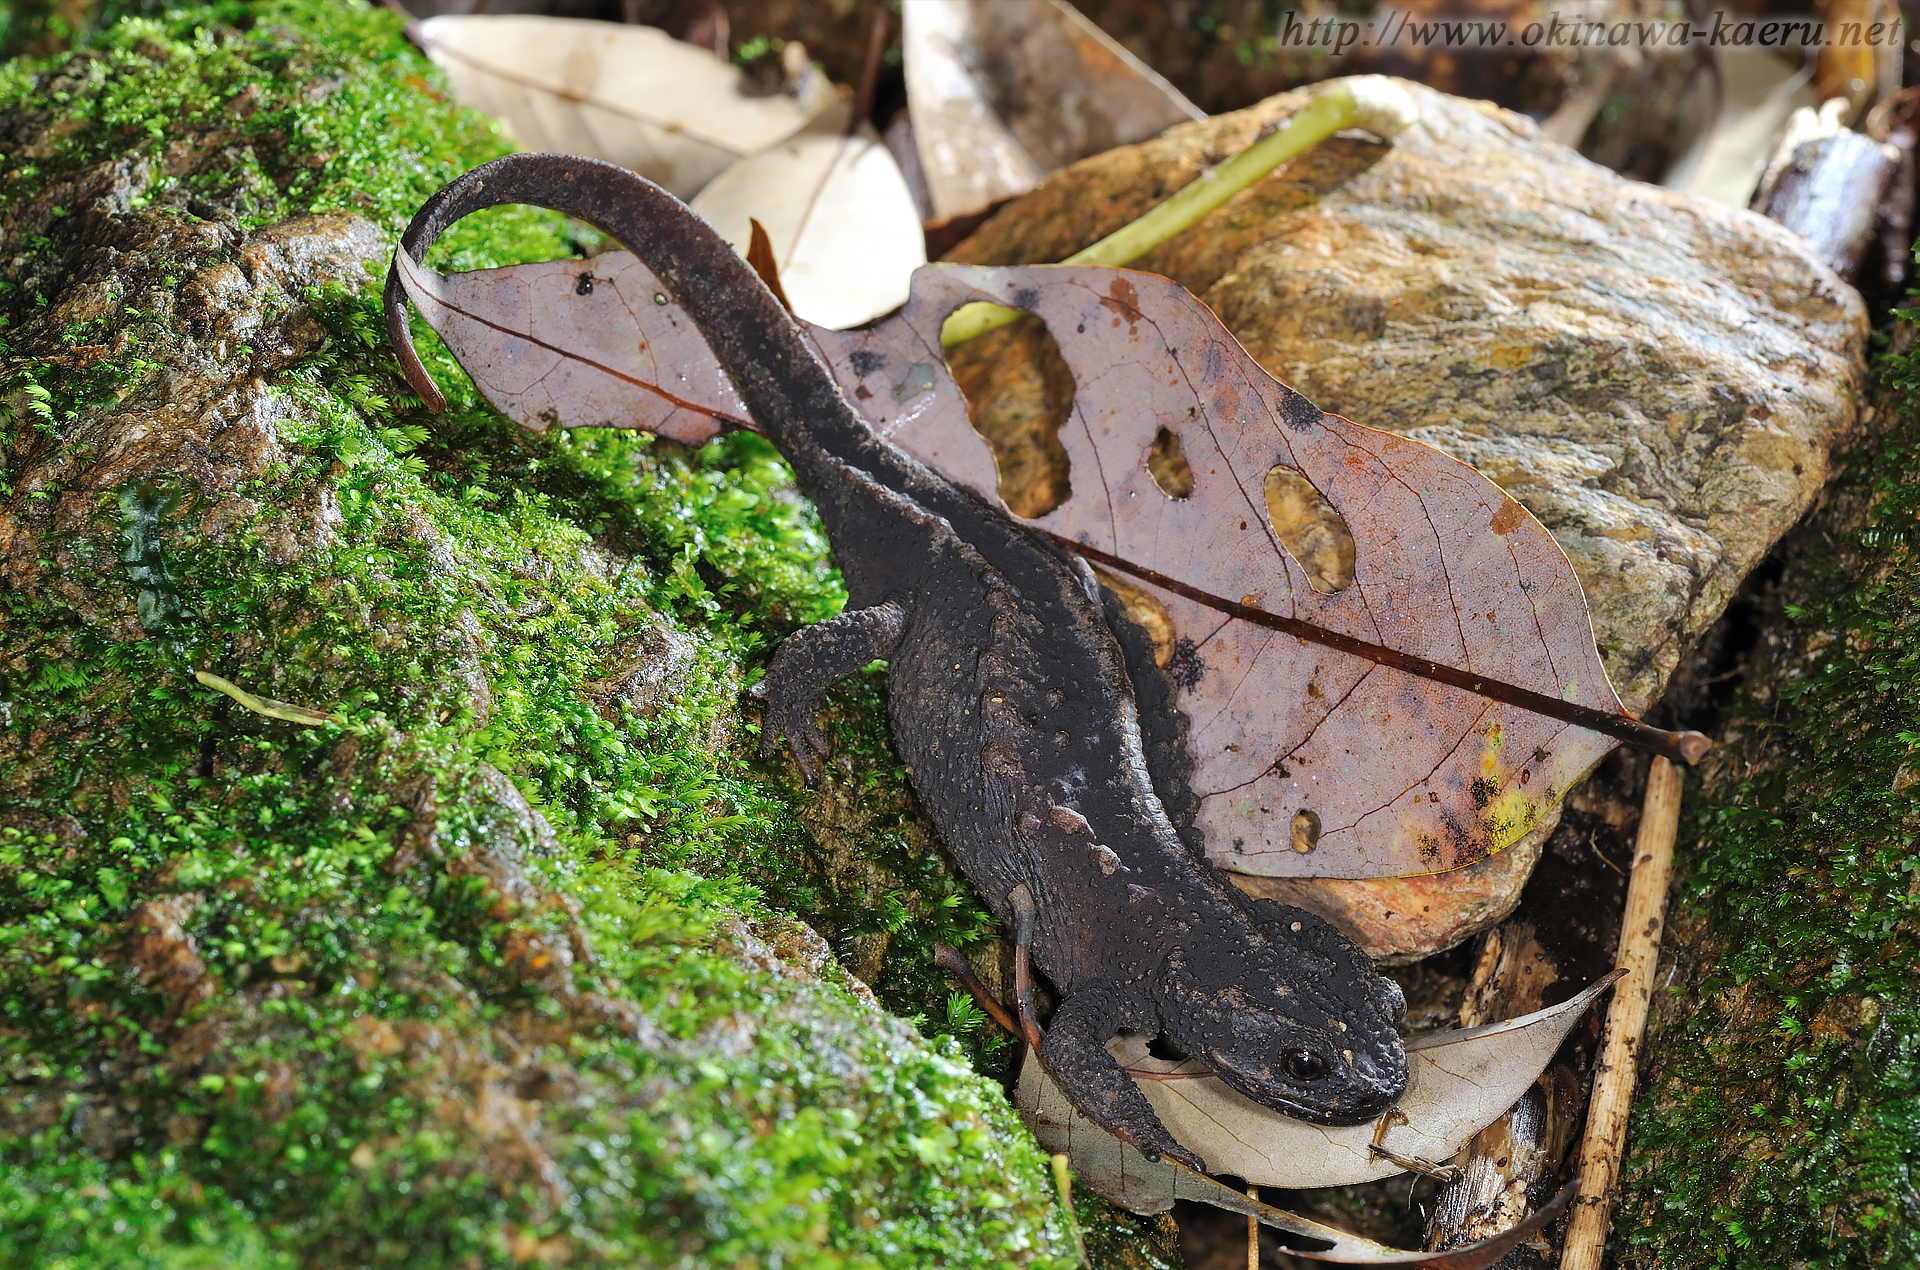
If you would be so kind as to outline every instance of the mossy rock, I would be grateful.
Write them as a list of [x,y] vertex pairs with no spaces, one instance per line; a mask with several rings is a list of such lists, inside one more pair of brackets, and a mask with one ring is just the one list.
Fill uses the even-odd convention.
[[1881,387],[1873,440],[1845,456],[1821,510],[1783,545],[1786,573],[1760,595],[1761,634],[1720,742],[1688,796],[1669,922],[1610,1248],[1616,1264],[1644,1269],[1902,1266],[1920,1264],[1920,981],[1914,970],[1920,951],[1920,707],[1920,585],[1912,561],[1920,536],[1920,364],[1905,324],[1879,367]]
[[[0,455],[0,1254],[6,1266],[1074,1265],[1073,1239],[1043,1157],[982,1065],[1005,1060],[929,966],[933,938],[975,943],[994,934],[976,898],[931,842],[885,744],[877,682],[857,681],[835,699],[844,756],[826,798],[751,758],[755,727],[736,702],[773,641],[842,601],[818,525],[770,449],[741,437],[690,454],[624,435],[525,437],[483,405],[444,353],[429,353],[455,403],[437,418],[406,393],[385,345],[376,284],[397,231],[434,188],[506,147],[488,123],[453,108],[391,14],[327,0],[176,11],[89,31],[84,51],[0,68]],[[460,226],[443,259],[466,268],[589,251],[599,244],[553,215],[507,208]],[[1082,1201],[1081,1224],[1104,1264],[1165,1265],[1167,1229]],[[881,932],[880,1003],[834,957]]]

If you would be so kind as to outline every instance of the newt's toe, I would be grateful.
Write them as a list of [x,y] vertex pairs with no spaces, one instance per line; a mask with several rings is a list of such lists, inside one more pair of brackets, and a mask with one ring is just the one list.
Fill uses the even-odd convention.
[[1196,1172],[1204,1174],[1208,1172],[1204,1160],[1196,1154],[1182,1147],[1172,1146],[1161,1151],[1161,1158],[1186,1166]]

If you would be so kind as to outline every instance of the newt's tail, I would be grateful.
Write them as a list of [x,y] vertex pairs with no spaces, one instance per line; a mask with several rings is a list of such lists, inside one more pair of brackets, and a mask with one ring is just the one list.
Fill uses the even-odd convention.
[[[795,466],[803,489],[808,486],[809,455],[817,448],[843,456],[872,438],[868,428],[842,396],[832,376],[793,319],[751,266],[708,224],[667,191],[622,167],[579,156],[542,153],[509,155],[480,166],[445,186],[424,204],[403,235],[399,249],[419,263],[440,235],[467,215],[499,205],[526,204],[552,209],[595,226],[635,254],[674,294],[736,385],[756,424]],[[445,410],[445,398],[415,352],[407,318],[407,297],[397,264],[389,270],[384,299],[388,332],[407,380],[434,412]]]

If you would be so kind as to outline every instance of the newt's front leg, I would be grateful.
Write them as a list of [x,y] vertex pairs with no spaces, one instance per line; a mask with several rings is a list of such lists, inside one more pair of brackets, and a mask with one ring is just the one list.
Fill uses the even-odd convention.
[[1159,1020],[1152,1008],[1121,989],[1094,986],[1075,993],[1060,1006],[1049,1023],[1040,1053],[1045,1069],[1073,1103],[1098,1124],[1139,1149],[1150,1160],[1165,1158],[1184,1164],[1198,1172],[1207,1172],[1202,1159],[1174,1141],[1134,1081],[1106,1049],[1107,1042],[1121,1030],[1158,1030]]
[[898,645],[906,623],[906,610],[899,603],[888,601],[868,608],[852,611],[802,629],[787,638],[778,649],[764,678],[747,691],[749,696],[766,704],[759,751],[761,759],[771,758],[783,737],[809,788],[817,783],[820,775],[818,760],[800,745],[803,739],[820,758],[831,751],[815,720],[820,696],[833,684],[875,660],[889,656]]

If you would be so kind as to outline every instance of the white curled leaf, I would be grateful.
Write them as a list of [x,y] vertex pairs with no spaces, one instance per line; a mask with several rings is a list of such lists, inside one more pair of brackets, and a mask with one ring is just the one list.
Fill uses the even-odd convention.
[[[1123,1036],[1108,1047],[1132,1076],[1174,1139],[1203,1158],[1211,1170],[1244,1178],[1253,1185],[1300,1189],[1376,1181],[1405,1171],[1371,1152],[1375,1124],[1331,1128],[1293,1119],[1242,1096],[1197,1062],[1160,1060],[1147,1053],[1145,1036]],[[1409,1084],[1398,1108],[1408,1122],[1388,1128],[1380,1144],[1401,1156],[1443,1162],[1511,1107],[1538,1078],[1582,1014],[1616,980],[1617,974],[1605,977],[1566,1003],[1514,1019],[1477,1028],[1436,1033],[1408,1040]],[[1171,1165],[1151,1163],[1073,1109],[1039,1064],[1029,1061],[1023,1069],[1015,1102],[1045,1148],[1070,1154],[1077,1174],[1106,1197],[1125,1206],[1172,1196],[1175,1183]]]
[[712,53],[649,27],[534,15],[477,15],[432,17],[412,29],[430,57],[445,71],[457,101],[500,119],[520,144],[529,149],[581,154],[626,166],[684,198],[690,197],[731,164],[792,135],[838,100],[821,76],[808,77],[814,89],[799,98],[783,93],[754,97],[743,90],[744,73]]
[[755,218],[766,228],[785,292],[797,317],[823,327],[845,330],[898,308],[908,298],[913,272],[926,262],[924,238],[917,209],[896,161],[872,130],[865,128],[849,137],[810,130],[732,165],[689,204],[745,256]]

